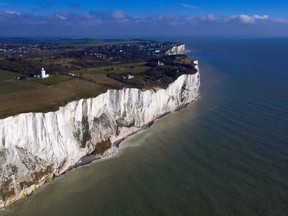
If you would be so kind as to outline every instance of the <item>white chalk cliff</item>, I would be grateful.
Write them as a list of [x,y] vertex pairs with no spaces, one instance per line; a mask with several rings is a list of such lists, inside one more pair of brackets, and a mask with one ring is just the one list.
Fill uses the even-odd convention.
[[185,44],[180,44],[182,45],[174,46],[165,53],[167,55],[180,55],[185,54],[186,50],[185,48]]
[[200,83],[200,79],[199,72],[192,74],[182,75],[165,89],[140,90],[135,88],[126,88],[119,90],[109,90],[105,93],[93,98],[70,102],[65,107],[60,107],[58,111],[45,113],[25,113],[3,119],[0,120],[0,207],[6,206],[32,192],[47,181],[51,179],[53,175],[59,175],[64,172],[72,165],[73,165],[82,157],[93,152],[99,143],[109,140],[112,144],[110,149],[104,155],[110,153],[117,148],[113,143],[118,140],[141,129],[144,126],[155,120],[160,116],[166,113],[175,111],[178,108],[196,99],[198,95]]

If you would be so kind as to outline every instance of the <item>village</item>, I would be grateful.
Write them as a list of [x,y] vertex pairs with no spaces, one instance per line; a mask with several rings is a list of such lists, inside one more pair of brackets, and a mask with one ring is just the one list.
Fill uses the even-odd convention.
[[123,41],[106,40],[108,41],[86,40],[48,40],[24,40],[20,39],[8,40],[0,39],[0,69],[13,72],[20,73],[22,78],[26,77],[32,77],[39,74],[39,70],[43,68],[51,74],[59,73],[63,74],[73,73],[73,71],[89,70],[89,69],[93,68],[123,64],[142,62],[146,61],[152,58],[158,58],[165,55],[166,52],[174,46],[178,45],[178,43],[172,42],[164,42],[135,40]]

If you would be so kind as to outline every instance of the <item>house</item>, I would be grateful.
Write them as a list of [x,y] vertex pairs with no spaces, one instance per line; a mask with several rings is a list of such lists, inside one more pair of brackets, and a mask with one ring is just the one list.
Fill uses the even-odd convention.
[[128,74],[126,74],[122,76],[122,79],[125,80],[133,79],[134,77],[135,76]]
[[164,63],[158,60],[158,66],[163,66],[164,64]]

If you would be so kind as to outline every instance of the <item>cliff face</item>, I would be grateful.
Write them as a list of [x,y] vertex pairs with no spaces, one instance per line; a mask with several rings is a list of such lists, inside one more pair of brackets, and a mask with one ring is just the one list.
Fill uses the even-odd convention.
[[[183,75],[169,85],[168,89],[154,89],[142,91],[138,89],[109,90],[95,98],[85,99],[71,102],[64,107],[60,107],[58,111],[46,113],[26,113],[0,120],[0,207],[5,206],[18,199],[28,194],[47,181],[51,179],[52,175],[58,175],[66,171],[69,166],[73,165],[82,157],[93,152],[99,143],[106,141],[113,143],[118,140],[141,129],[141,128],[165,113],[172,112],[179,107],[192,101],[197,98],[200,84],[199,71],[195,74],[191,75]],[[117,148],[111,145],[110,153]]]
[[185,44],[183,44],[181,45],[172,47],[171,49],[166,52],[166,55],[174,55],[185,54]]

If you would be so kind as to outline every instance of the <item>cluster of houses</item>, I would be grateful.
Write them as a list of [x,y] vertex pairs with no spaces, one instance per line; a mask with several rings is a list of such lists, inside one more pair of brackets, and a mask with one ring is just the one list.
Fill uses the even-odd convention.
[[126,61],[130,61],[131,59],[140,61],[142,60],[149,59],[152,57],[159,57],[164,55],[169,50],[178,45],[172,42],[165,42],[165,43],[153,41],[140,41],[138,42],[130,43],[126,43],[111,45],[97,46],[89,47],[85,48],[83,54],[95,57],[99,59],[103,59],[114,60],[125,62]]

